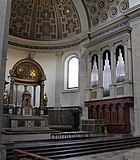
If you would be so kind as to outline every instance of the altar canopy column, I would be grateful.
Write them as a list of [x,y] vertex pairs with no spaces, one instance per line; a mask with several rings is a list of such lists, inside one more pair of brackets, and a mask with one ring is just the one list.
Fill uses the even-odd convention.
[[60,92],[61,94],[61,88],[62,74],[61,76],[62,70],[62,53],[60,52],[61,53],[57,53],[56,56],[56,77],[55,92],[55,107],[61,107],[60,96],[61,96]]
[[40,105],[41,109],[44,108],[44,80],[43,82],[42,80],[41,84],[40,88],[41,86],[40,93]]
[[33,106],[35,106],[36,96],[36,86],[34,86],[34,91],[33,102]]
[[[5,78],[5,74],[6,60],[7,54],[8,40],[9,26],[10,14],[11,4],[11,0],[0,0],[0,140],[1,142],[2,130],[2,122],[3,106],[3,96],[4,92]],[[0,145],[0,158],[1,160],[5,160],[6,158],[6,151],[4,146],[2,145]]]
[[14,88],[13,84],[14,86],[14,81],[13,77],[11,77],[10,86],[9,101],[9,104],[13,104],[13,86]]
[[17,107],[18,102],[17,104],[18,92],[18,85],[16,85],[16,99],[15,104]]

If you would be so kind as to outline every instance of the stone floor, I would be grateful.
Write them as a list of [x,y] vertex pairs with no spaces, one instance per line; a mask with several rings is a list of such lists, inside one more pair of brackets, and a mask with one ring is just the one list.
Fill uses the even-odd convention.
[[60,160],[140,160],[140,148],[136,148],[138,149],[132,149],[117,151],[103,153],[91,155],[76,157],[69,158],[63,159]]
[[[103,153],[91,155],[77,157],[67,158],[65,160],[124,160],[122,158],[124,153],[128,152],[126,151],[128,150],[122,150],[120,151],[116,151]],[[61,159],[63,160],[65,159]]]
[[50,139],[50,134],[27,134],[21,135],[23,134],[17,135],[12,135],[2,134],[2,136],[1,141],[4,142],[20,141],[37,140],[35,139],[39,140]]

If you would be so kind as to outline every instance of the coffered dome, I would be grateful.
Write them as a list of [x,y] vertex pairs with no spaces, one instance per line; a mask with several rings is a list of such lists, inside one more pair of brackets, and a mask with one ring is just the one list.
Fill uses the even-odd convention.
[[100,28],[107,26],[115,21],[114,19],[124,14],[124,13],[129,7],[129,0],[12,0],[11,17],[10,22],[9,35],[10,33],[9,40],[10,45],[24,48],[44,50],[62,50],[80,45],[83,42],[85,42],[90,39],[89,33],[92,34],[92,39],[100,35],[98,32]]
[[10,35],[11,35],[22,38],[33,40],[53,40],[66,39],[74,36],[80,33],[81,33],[81,26],[79,16],[76,8],[72,0],[13,0],[12,3],[11,15],[10,26]]

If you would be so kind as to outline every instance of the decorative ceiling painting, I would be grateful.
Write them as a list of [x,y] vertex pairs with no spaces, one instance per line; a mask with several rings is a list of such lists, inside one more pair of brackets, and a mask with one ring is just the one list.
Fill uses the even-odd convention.
[[56,40],[69,38],[81,33],[81,26],[79,16],[77,11],[76,8],[71,0],[13,0],[12,4],[12,8],[10,24],[10,35],[11,35],[27,39],[36,40]]
[[[9,31],[10,35],[26,39],[35,40],[45,41],[49,41],[64,40],[72,38],[84,32],[88,32],[90,30],[94,31],[94,28],[106,23],[119,16],[123,14],[129,7],[129,0],[12,0],[11,16],[10,23],[10,27]],[[88,23],[88,28],[83,28],[82,24],[86,22]],[[82,14],[86,14],[86,16],[82,16]],[[84,7],[78,7],[82,5]],[[87,17],[87,20],[83,19]]]

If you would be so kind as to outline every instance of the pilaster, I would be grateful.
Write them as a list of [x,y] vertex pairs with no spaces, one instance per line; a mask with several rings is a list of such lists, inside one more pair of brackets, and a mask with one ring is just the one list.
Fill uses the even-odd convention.
[[[1,105],[0,110],[0,139],[1,141],[2,129],[2,125],[3,103],[3,97],[5,81],[5,74],[6,60],[7,54],[8,40],[9,28],[10,14],[11,4],[11,0],[0,0],[0,107]],[[6,150],[4,146],[2,145],[0,145],[0,159],[2,160],[6,160]]]
[[116,81],[115,76],[116,78],[116,67],[114,66],[116,66],[115,62],[115,58],[113,44],[111,44],[109,45],[111,56],[111,80],[110,91],[110,95],[111,97],[115,97],[115,86],[114,86]]
[[124,40],[124,50],[125,64],[125,78],[127,82],[129,79],[129,75],[128,70],[129,72],[128,65],[128,51],[127,42],[128,41]]
[[133,69],[132,64],[132,50],[131,45],[130,38],[126,38],[124,41],[125,50],[127,51],[127,56],[126,54],[127,58],[127,65],[128,69],[127,73],[128,81],[131,81],[132,83],[132,67]]
[[91,84],[91,56],[92,55],[88,54],[87,59],[87,88],[90,88]]
[[63,53],[62,52],[58,52],[57,54],[56,52],[56,77],[55,92],[55,107],[61,107],[61,84],[62,80],[60,79],[64,78],[62,76],[62,55]]

